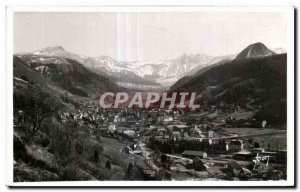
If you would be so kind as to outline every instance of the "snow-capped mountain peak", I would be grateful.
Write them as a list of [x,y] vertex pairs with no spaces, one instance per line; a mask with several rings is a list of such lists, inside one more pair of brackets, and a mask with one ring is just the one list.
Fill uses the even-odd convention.
[[34,53],[32,54],[45,55],[49,55],[53,56],[65,54],[66,51],[65,50],[62,46],[54,46],[52,47],[46,47],[40,50],[32,52]]
[[51,47],[47,47],[40,50],[40,52],[52,52],[65,51],[65,49],[61,46],[55,46]]

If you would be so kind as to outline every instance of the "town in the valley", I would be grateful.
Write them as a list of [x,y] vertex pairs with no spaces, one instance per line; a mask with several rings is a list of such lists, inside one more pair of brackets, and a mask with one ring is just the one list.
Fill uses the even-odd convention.
[[[167,89],[148,89],[143,85],[138,85],[146,90],[120,87],[110,79],[95,73],[90,69],[85,68],[79,61],[41,54],[21,54],[14,57],[14,176],[15,182],[32,181],[125,180],[287,180],[287,147],[286,68],[286,54],[274,54],[259,42],[244,49],[235,59],[199,70],[194,76],[186,76]],[[261,57],[243,58],[244,52],[264,50]],[[58,52],[66,53],[62,48],[52,48]],[[129,74],[125,79],[133,77]],[[144,82],[139,78],[138,83]]]
[[[287,161],[286,138],[286,129],[277,126],[273,126],[266,121],[256,121],[253,116],[258,109],[246,104],[242,105],[203,106],[197,111],[182,109],[163,109],[159,108],[145,109],[130,109],[121,107],[117,109],[102,109],[92,102],[83,102],[80,110],[72,113],[61,112],[58,119],[64,122],[71,120],[89,129],[89,134],[96,137],[103,146],[107,145],[102,153],[109,154],[104,162],[106,167],[118,169],[118,163],[113,164],[115,158],[120,158],[132,165],[138,167],[139,179],[152,180],[237,180],[277,180],[286,179]],[[90,155],[100,162],[98,151],[91,149]]]

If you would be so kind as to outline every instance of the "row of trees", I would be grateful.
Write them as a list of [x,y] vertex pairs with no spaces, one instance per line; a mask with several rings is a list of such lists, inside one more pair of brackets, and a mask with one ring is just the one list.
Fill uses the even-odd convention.
[[205,151],[209,153],[224,152],[226,152],[226,145],[225,140],[221,140],[217,143],[214,143],[210,144],[208,140],[203,140],[202,142],[198,141],[189,141],[185,140],[175,141],[171,139],[167,141],[162,142],[158,141],[153,138],[150,138],[149,143],[149,147],[153,149],[157,149],[162,152],[170,154],[175,153],[181,153],[186,150],[192,150]]

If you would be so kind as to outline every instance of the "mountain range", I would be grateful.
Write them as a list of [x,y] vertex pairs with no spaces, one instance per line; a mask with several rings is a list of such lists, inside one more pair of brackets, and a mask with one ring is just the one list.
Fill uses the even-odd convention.
[[20,53],[15,54],[15,56],[32,68],[36,69],[42,73],[50,73],[49,69],[57,64],[57,68],[69,68],[66,66],[70,66],[70,61],[82,66],[90,71],[108,79],[121,87],[137,90],[161,90],[170,88],[171,86],[175,87],[190,79],[208,69],[215,66],[235,59],[256,58],[274,55],[277,53],[283,53],[286,51],[280,47],[270,51],[263,43],[256,43],[249,46],[236,55],[214,56],[203,54],[185,54],[172,60],[142,61],[137,61],[127,62],[117,61],[108,56],[90,57],[66,51],[62,46],[47,47],[37,51]]
[[153,61],[149,60],[145,61],[135,61],[129,62],[117,61],[112,58],[107,56],[91,57],[73,53],[65,50],[62,46],[57,46],[53,47],[47,47],[37,51],[30,52],[16,53],[15,55],[29,65],[31,64],[38,63],[45,65],[50,64],[62,64],[67,59],[74,60],[95,73],[108,78],[120,86],[125,88],[141,90],[160,90],[168,88],[183,76],[190,75],[195,71],[212,64],[225,59],[233,59],[235,55],[219,56],[214,57],[204,54],[185,54],[173,60],[161,60]]

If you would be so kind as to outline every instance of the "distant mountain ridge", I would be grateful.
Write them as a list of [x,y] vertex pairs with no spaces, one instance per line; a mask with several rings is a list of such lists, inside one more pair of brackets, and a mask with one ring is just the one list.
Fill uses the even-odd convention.
[[277,48],[272,51],[263,44],[259,42],[250,45],[236,55],[212,56],[205,54],[184,54],[176,59],[164,60],[133,61],[131,62],[117,61],[108,56],[90,57],[74,53],[67,51],[61,46],[47,47],[37,51],[24,53],[17,53],[16,56],[23,58],[29,63],[36,62],[45,63],[50,62],[58,64],[65,63],[65,59],[71,59],[77,61],[90,70],[100,75],[108,78],[120,86],[128,89],[145,90],[162,90],[167,89],[173,85],[176,86],[179,84],[175,82],[183,83],[197,74],[197,72],[210,67],[235,59],[255,58],[273,55],[277,53],[283,53],[286,51],[281,48]]
[[66,58],[75,60],[81,63],[88,68],[98,74],[109,78],[121,86],[126,88],[141,89],[164,89],[168,88],[183,76],[190,75],[194,69],[199,69],[224,59],[232,59],[233,55],[215,57],[204,54],[185,54],[173,60],[141,61],[126,62],[122,61],[117,61],[108,56],[90,57],[66,51],[62,46],[56,46],[52,47],[47,47],[37,51],[24,53],[17,53],[17,57],[30,57],[34,60],[45,61],[50,57],[61,58],[58,60]]
[[223,56],[219,56],[215,57],[204,54],[185,54],[173,60],[151,62],[147,62],[146,64],[143,64],[134,68],[135,72],[142,77],[155,80],[160,83],[166,88],[168,88],[181,78],[187,75],[192,74],[195,69],[199,69],[212,64],[221,60],[225,58],[230,59],[234,57],[231,55]]
[[18,58],[25,59],[27,63],[38,62],[46,64],[47,62],[59,64],[64,62],[66,58],[67,59],[71,59],[76,61],[80,63],[92,71],[102,76],[106,77],[110,79],[121,86],[127,88],[139,88],[143,89],[143,85],[144,87],[150,86],[155,89],[159,89],[161,88],[160,84],[150,80],[142,78],[130,70],[123,67],[120,67],[118,62],[107,56],[94,57],[90,57],[73,53],[67,51],[61,46],[57,46],[53,47],[47,47],[37,51],[31,52],[19,53],[15,54]]
[[282,54],[287,53],[286,49],[279,47],[277,48],[270,49],[275,53],[278,54]]

